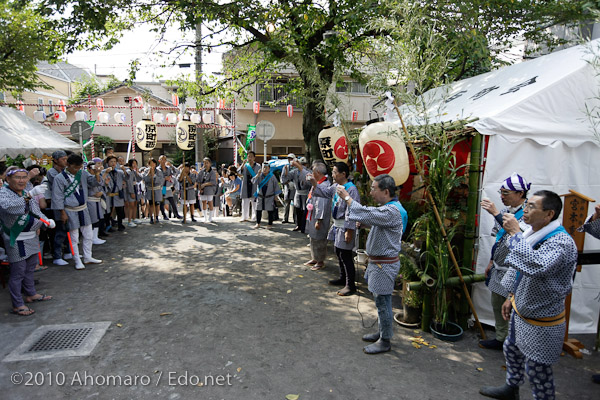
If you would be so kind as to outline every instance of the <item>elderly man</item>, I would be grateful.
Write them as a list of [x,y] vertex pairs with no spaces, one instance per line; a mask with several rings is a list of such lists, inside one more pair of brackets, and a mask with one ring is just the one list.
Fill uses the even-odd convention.
[[342,185],[338,185],[337,193],[346,203],[349,208],[348,220],[360,223],[363,226],[372,226],[366,244],[366,250],[369,257],[369,261],[365,276],[368,283],[368,288],[373,294],[378,313],[379,327],[378,332],[364,335],[363,340],[369,342],[375,342],[362,349],[366,354],[375,354],[390,351],[393,332],[392,296],[394,285],[400,266],[399,254],[401,250],[401,244],[404,216],[405,211],[395,196],[396,187],[394,179],[389,175],[383,174],[374,178],[370,193],[374,201],[380,205],[379,207],[369,207],[363,206],[353,199]]
[[297,225],[293,230],[305,233],[307,209],[306,209],[308,193],[310,189],[310,183],[306,181],[306,175],[310,172],[306,167],[307,161],[305,157],[300,157],[300,158],[291,162],[290,166],[296,167],[291,170],[289,166],[284,166],[281,176],[282,182],[283,184],[292,183],[295,189],[294,200],[293,199]]
[[[241,196],[242,200],[242,217],[241,222],[251,221],[256,210],[256,200],[254,196],[257,189],[257,185],[252,183],[252,179],[261,171],[261,165],[255,162],[255,151],[248,151],[246,162],[243,162],[238,172],[242,178]],[[252,205],[252,214],[250,211],[250,205]]]
[[[13,306],[12,313],[22,316],[32,315],[35,311],[25,305],[22,292],[26,295],[25,302],[43,301],[50,300],[51,296],[36,293],[33,274],[38,262],[38,253],[40,249],[37,231],[43,224],[40,217],[41,213],[38,203],[30,198],[24,190],[28,180],[28,171],[14,166],[7,169],[6,178],[8,185],[0,188],[0,220],[2,227],[4,241],[10,265],[9,290]],[[54,221],[50,220],[50,226],[54,227]]]
[[67,237],[67,230],[60,218],[60,212],[56,211],[51,201],[52,197],[52,190],[55,177],[63,171],[67,164],[67,152],[59,150],[52,153],[53,163],[53,167],[48,170],[47,177],[48,182],[46,198],[50,200],[50,207],[54,212],[54,219],[56,222],[56,228],[54,233],[53,248],[53,264],[61,266],[68,265],[67,260],[72,259],[69,246],[67,245],[63,257],[63,247],[66,243]]
[[118,231],[124,231],[126,227],[122,224],[125,217],[125,195],[124,191],[125,171],[124,166],[119,166],[117,157],[113,155],[106,157],[106,161],[108,166],[103,172],[102,176],[105,180],[107,201],[105,220],[106,226],[110,225],[113,208],[115,209],[118,221]]
[[253,229],[260,229],[261,218],[263,210],[268,211],[268,222],[267,229],[272,228],[274,218],[274,214],[276,210],[275,203],[275,196],[281,192],[277,178],[274,176],[268,163],[264,163],[262,167],[262,173],[256,176],[252,180],[253,184],[257,184],[257,192],[254,194],[257,199],[256,206],[256,224]]
[[[282,183],[284,198],[283,200],[285,205],[284,212],[284,216],[282,224],[290,223],[289,218],[290,208],[294,208],[292,204],[294,199],[296,190],[293,181],[289,181],[285,183]],[[296,157],[294,153],[289,153],[287,157],[288,161],[288,164],[290,164],[294,161]],[[295,223],[297,223],[296,219],[296,214],[292,209],[292,217]]]
[[507,213],[513,214],[519,222],[522,232],[528,227],[523,221],[524,207],[530,185],[519,175],[514,173],[502,183],[499,191],[503,203],[506,207],[499,211],[490,199],[484,199],[481,203],[481,207],[492,215],[496,221],[491,233],[496,239],[492,252],[491,259],[486,269],[485,274],[488,279],[488,287],[491,292],[491,302],[495,320],[495,338],[478,342],[480,347],[489,349],[502,350],[504,340],[508,334],[508,323],[502,316],[502,306],[508,297],[508,292],[501,282],[508,268],[504,262],[509,250],[507,244],[509,238],[502,226],[502,216]]
[[306,221],[306,226],[310,240],[311,259],[303,265],[311,266],[311,270],[315,271],[324,268],[327,248],[327,237],[329,229],[331,216],[331,196],[319,197],[314,195],[315,188],[319,189],[321,193],[327,193],[330,183],[327,179],[327,166],[322,162],[316,160],[313,164],[312,173],[307,174],[307,180],[313,182],[314,187],[310,189],[308,196]]
[[498,387],[482,387],[479,392],[485,396],[500,399],[519,399],[519,386],[528,378],[535,399],[554,399],[555,393],[552,366],[560,357],[566,327],[564,301],[571,288],[578,255],[575,243],[557,219],[562,209],[561,198],[554,192],[543,190],[535,193],[527,203],[524,212],[524,222],[531,226],[523,233],[518,222],[514,215],[506,213],[503,217],[503,226],[509,236],[508,243],[509,252],[505,260],[505,264],[516,271],[516,278],[507,273],[502,282],[509,292],[514,294],[503,304],[502,313],[505,320],[510,320],[509,333],[504,343],[504,352],[507,368],[505,385]]
[[[54,180],[52,192],[52,202],[56,211],[60,212],[61,220],[67,227],[71,237],[73,256],[75,263],[75,269],[79,270],[86,269],[84,264],[98,264],[103,261],[93,258],[92,253],[93,236],[92,223],[87,206],[88,192],[88,185],[93,185],[97,182],[97,178],[86,171],[82,171],[83,161],[82,157],[76,154],[71,154],[67,160],[67,166]],[[83,237],[82,243],[83,253],[83,264],[79,256],[79,251],[78,247],[80,230]]]

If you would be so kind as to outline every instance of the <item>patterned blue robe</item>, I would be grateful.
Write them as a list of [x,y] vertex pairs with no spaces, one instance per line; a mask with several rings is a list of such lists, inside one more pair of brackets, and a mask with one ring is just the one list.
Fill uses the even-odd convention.
[[[335,195],[338,184],[333,184],[326,188],[320,186],[314,187],[313,196],[322,197],[332,199],[332,217],[334,221],[328,233],[327,239],[334,242],[334,246],[340,249],[347,250],[352,250],[355,246],[355,239],[348,243],[345,240],[345,233],[347,229],[356,230],[356,222],[349,220],[349,209],[346,202],[340,197]],[[357,202],[360,202],[360,196],[357,187],[353,185],[348,188],[347,192],[352,199]],[[344,227],[339,228],[335,226],[335,220],[341,221],[343,220]]]
[[[308,204],[313,204],[313,211],[307,211],[307,216],[306,227],[308,235],[315,240],[326,240],[329,231],[332,208],[331,205],[332,201],[331,196],[323,197],[319,197],[314,194],[314,188],[312,198],[308,200]],[[331,185],[327,179],[316,186],[323,192],[327,192]],[[315,229],[315,225],[318,220],[321,220],[321,226],[319,230]]]
[[[65,191],[75,177],[68,172],[66,168],[62,172],[55,177],[52,192],[52,206],[54,210],[65,210],[68,217],[68,231],[78,229],[82,226],[91,225],[92,223],[87,207],[88,191],[88,179],[91,175],[86,171],[82,171],[81,179],[77,188],[72,194],[65,198]],[[85,205],[84,209],[80,211],[74,211],[67,209],[70,207],[79,207]]]
[[[33,232],[27,235],[32,237],[24,240],[17,240],[14,247],[10,247],[10,237],[2,229],[2,233],[9,262],[14,263],[25,259],[40,252],[38,235],[34,233],[44,224],[40,220],[34,217],[30,219],[23,232]],[[6,185],[0,189],[0,222],[9,229],[14,225],[18,218],[25,214],[26,206],[26,201],[24,197],[17,194]],[[44,218],[40,210],[38,202],[33,199],[29,201],[30,213]]]

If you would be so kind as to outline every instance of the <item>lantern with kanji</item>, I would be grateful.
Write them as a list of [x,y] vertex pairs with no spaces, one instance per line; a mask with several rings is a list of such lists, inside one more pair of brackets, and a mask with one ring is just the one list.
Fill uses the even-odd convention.
[[61,123],[65,121],[66,121],[67,117],[65,112],[61,111],[57,111],[53,113],[53,117],[56,122],[60,122]]
[[155,148],[157,140],[157,127],[155,123],[149,120],[140,120],[136,125],[136,136],[135,134],[136,143],[141,150],[148,151],[152,150]]
[[293,105],[289,104],[291,105],[287,105],[287,116],[290,118],[292,118],[293,114]]
[[400,131],[398,127],[392,123],[388,122],[377,122],[369,125],[359,134],[359,146],[363,161],[366,169],[371,178],[384,174],[388,174],[392,176],[397,186],[401,185],[408,179],[409,173],[409,162],[406,147]]
[[323,160],[331,167],[337,162],[341,162],[348,163],[348,147],[344,131],[339,127],[331,127],[322,130],[318,136],[318,141]]
[[183,150],[191,150],[194,146],[196,138],[196,134],[197,130],[196,124],[190,121],[186,120],[182,120],[177,124],[176,131],[176,142],[179,148]]
[[253,104],[253,110],[254,114],[259,114],[260,110],[260,102],[258,101],[254,101]]

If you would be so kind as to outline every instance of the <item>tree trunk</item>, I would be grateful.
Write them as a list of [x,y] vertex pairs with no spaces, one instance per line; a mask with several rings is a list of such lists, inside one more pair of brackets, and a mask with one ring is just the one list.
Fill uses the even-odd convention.
[[325,125],[324,106],[314,101],[308,100],[303,106],[303,135],[306,146],[306,156],[308,161],[311,162],[322,157],[321,156],[318,141],[318,135]]

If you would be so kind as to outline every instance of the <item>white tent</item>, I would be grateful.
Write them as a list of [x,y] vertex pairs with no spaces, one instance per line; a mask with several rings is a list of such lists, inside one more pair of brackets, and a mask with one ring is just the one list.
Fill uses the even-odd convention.
[[12,108],[6,107],[0,107],[0,157],[8,156],[13,158],[19,155],[29,156],[32,154],[40,158],[43,154],[51,155],[55,150],[68,150],[76,152],[80,149],[79,145],[73,141],[62,136],[53,130],[33,120],[22,113]]
[[[600,202],[600,144],[593,131],[592,124],[586,114],[586,108],[600,107],[600,80],[592,64],[593,54],[600,54],[600,39],[583,46],[577,46],[528,61],[510,66],[432,90],[424,94],[429,111],[427,117],[407,107],[402,108],[407,125],[423,125],[426,118],[432,123],[463,119],[478,118],[470,126],[489,138],[482,183],[481,197],[488,197],[498,205],[502,205],[498,192],[501,182],[515,171],[532,183],[530,194],[538,190],[551,190],[559,194],[567,194],[570,188]],[[584,266],[583,271],[577,274],[573,289],[570,333],[595,333],[600,305],[597,297],[600,292],[600,266]],[[494,220],[485,210],[479,217],[479,250],[477,260],[477,272],[482,274],[487,265],[494,239],[490,234]],[[490,303],[490,291],[481,283],[474,286],[473,298],[481,321],[493,325],[494,319]],[[600,249],[600,241],[587,235],[585,249]],[[594,202],[587,213],[593,212]],[[393,121],[394,114],[388,113]]]

